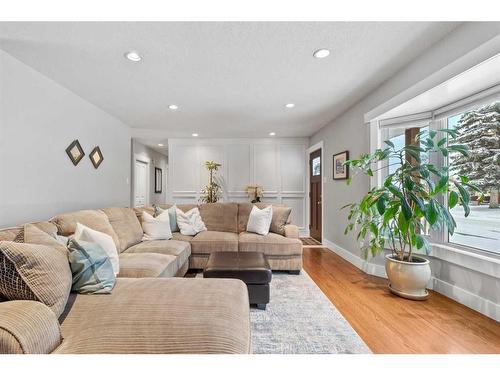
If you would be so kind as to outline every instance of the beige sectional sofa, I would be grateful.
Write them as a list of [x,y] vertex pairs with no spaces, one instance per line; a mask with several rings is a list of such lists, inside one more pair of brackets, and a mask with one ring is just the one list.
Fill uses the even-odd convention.
[[[269,234],[264,236],[253,233],[246,232],[246,226],[253,203],[214,203],[213,204],[191,205],[176,205],[183,211],[187,211],[195,207],[199,207],[201,217],[208,231],[201,232],[194,236],[187,236],[177,232],[173,233],[173,240],[190,243],[191,249],[191,255],[189,259],[189,269],[204,269],[210,253],[218,251],[247,251],[261,252],[265,254],[273,270],[299,272],[302,267],[302,244],[299,238],[298,226],[289,223],[291,208],[278,204],[273,204],[273,220]],[[139,219],[144,210],[152,214],[153,207],[135,209]],[[168,209],[172,205],[158,205],[163,209]],[[263,208],[269,204],[259,203],[258,207]]]
[[[0,301],[0,353],[251,353],[248,294],[245,284],[239,280],[182,278],[173,276],[184,276],[188,268],[203,268],[211,251],[260,251],[266,254],[273,269],[299,272],[302,265],[302,247],[296,226],[287,223],[287,210],[277,205],[270,232],[266,237],[244,232],[252,204],[219,203],[198,206],[208,230],[191,237],[175,232],[172,240],[142,241],[143,232],[139,219],[143,210],[152,211],[152,206],[140,209],[118,208],[107,208],[100,210],[85,210],[59,215],[48,221],[35,223],[38,228],[51,236],[74,234],[77,222],[111,235],[119,251],[120,271],[112,294],[88,295],[71,293],[63,313],[59,318],[45,305],[36,301]],[[23,241],[23,226],[0,230],[0,241]],[[194,205],[178,205],[181,210],[191,209]]]

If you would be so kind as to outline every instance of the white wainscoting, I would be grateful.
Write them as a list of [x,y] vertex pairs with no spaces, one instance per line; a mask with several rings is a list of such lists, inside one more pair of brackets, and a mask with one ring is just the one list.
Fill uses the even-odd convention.
[[221,164],[220,175],[223,188],[223,201],[240,202],[245,202],[249,201],[244,189],[248,184],[257,184],[264,187],[264,202],[288,204],[292,209],[292,222],[299,226],[302,234],[307,235],[306,225],[307,221],[306,198],[307,148],[308,140],[304,138],[277,138],[275,139],[168,139],[169,160],[167,198],[169,202],[182,203],[197,203],[201,189],[208,181],[208,174],[204,166],[205,160],[213,160]]

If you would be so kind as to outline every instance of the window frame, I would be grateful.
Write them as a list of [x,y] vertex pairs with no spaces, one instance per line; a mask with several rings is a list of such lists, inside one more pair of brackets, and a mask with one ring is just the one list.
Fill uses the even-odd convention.
[[[429,112],[424,112],[395,118],[375,119],[370,121],[370,151],[374,152],[376,148],[383,148],[384,140],[388,139],[388,129],[392,127],[403,128],[424,127],[423,122],[428,121],[429,130],[436,130],[448,128],[448,118],[500,100],[500,84],[493,87],[445,106]],[[448,234],[445,228],[437,231],[431,230],[427,237],[431,245],[431,256],[458,264],[500,278],[500,253],[495,253],[491,251],[460,244],[449,242]],[[385,167],[375,173],[370,179],[370,188],[380,186],[386,174]],[[441,167],[447,164],[447,159],[440,153],[432,153],[429,158],[429,162]],[[487,268],[486,273],[483,267],[470,267],[478,262],[471,261],[471,257],[480,260],[479,264],[485,261],[496,266]],[[444,204],[448,205],[447,196],[445,195],[440,198]]]

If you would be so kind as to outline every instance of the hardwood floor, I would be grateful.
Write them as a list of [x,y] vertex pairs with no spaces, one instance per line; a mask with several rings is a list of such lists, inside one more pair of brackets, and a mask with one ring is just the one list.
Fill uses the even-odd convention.
[[429,299],[425,301],[411,301],[395,296],[387,290],[387,280],[366,274],[326,248],[304,248],[304,267],[306,271],[363,339],[374,353],[500,353],[500,323],[470,309],[438,293],[432,291]]

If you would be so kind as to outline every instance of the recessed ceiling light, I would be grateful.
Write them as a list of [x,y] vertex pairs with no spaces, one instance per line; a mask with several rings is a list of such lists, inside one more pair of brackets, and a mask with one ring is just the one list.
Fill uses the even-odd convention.
[[295,106],[295,104],[293,103],[288,103],[284,106],[287,108],[294,108]]
[[319,59],[324,58],[328,56],[329,56],[330,52],[328,49],[317,49],[313,54],[314,57]]
[[178,106],[174,104],[172,104],[167,107],[171,110],[177,110],[178,108]]
[[274,132],[270,132],[269,134],[270,136],[274,136],[277,134]]
[[198,133],[192,133],[193,138],[194,137],[198,137]]
[[134,62],[138,62],[142,60],[142,58],[140,54],[134,51],[130,51],[126,53],[125,52],[125,57],[129,60]]
[[165,145],[161,143],[158,144],[159,147],[163,147]]

